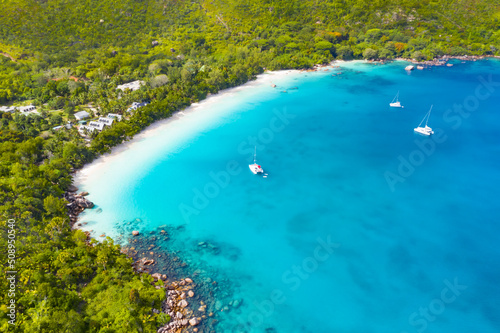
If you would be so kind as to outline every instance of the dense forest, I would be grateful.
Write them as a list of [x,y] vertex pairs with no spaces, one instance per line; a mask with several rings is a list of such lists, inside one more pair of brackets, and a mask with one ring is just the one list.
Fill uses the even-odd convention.
[[[118,83],[137,78],[149,78],[156,85],[164,83],[158,75],[166,75],[169,79],[184,73],[183,79],[194,77],[202,67],[215,88],[222,88],[220,82],[235,65],[236,76],[240,65],[252,62],[254,67],[273,69],[306,67],[336,59],[365,58],[369,59],[402,57],[423,60],[446,54],[451,55],[475,54],[480,55],[498,55],[500,7],[499,0],[381,1],[347,0],[325,1],[270,1],[266,0],[250,1],[184,1],[160,0],[118,2],[90,0],[66,1],[2,0],[0,15],[0,52],[7,57],[1,57],[0,103],[24,99],[34,99],[43,104],[50,100],[50,94],[64,98],[51,106],[60,106],[71,97],[70,105],[95,100],[96,96],[88,96],[89,92],[74,85],[62,90],[46,84],[51,79],[67,78],[72,75],[98,82]],[[253,73],[245,73],[244,81]]]
[[[244,83],[266,69],[307,68],[337,59],[389,59],[400,57],[425,60],[444,55],[500,55],[500,1],[471,0],[377,0],[373,1],[351,0],[253,0],[213,1],[133,0],[1,0],[0,8],[0,105],[36,105],[40,114],[0,113],[0,206],[2,237],[0,259],[4,268],[0,282],[0,327],[2,331],[29,332],[153,332],[170,318],[157,313],[166,294],[156,288],[150,275],[133,273],[131,262],[110,239],[99,242],[90,239],[81,231],[71,229],[63,193],[72,183],[72,172],[119,143],[127,140],[152,123],[217,91]],[[85,108],[90,102],[95,111],[93,117],[110,113],[123,114],[125,119],[88,138],[78,135],[74,113]],[[17,317],[15,326],[8,323],[9,303],[8,254],[15,244],[16,296]],[[116,85],[142,79],[146,84],[136,91],[119,92]],[[133,113],[125,112],[133,101],[147,101],[151,103]],[[55,131],[54,126],[71,123],[69,128]],[[15,233],[15,243],[8,236]]]

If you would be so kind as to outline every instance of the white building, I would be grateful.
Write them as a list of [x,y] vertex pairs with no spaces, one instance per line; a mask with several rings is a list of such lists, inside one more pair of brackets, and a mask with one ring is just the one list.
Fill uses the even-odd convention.
[[17,109],[20,111],[20,115],[24,115],[27,116],[32,114],[39,115],[39,113],[36,109],[36,106],[30,105],[26,106],[22,106]]
[[134,91],[140,89],[141,86],[144,85],[144,81],[136,80],[138,81],[135,81],[120,85],[118,85],[116,89],[124,91],[128,89],[129,90]]
[[17,109],[16,107],[12,106],[1,106],[0,109],[1,112],[12,113],[16,111]]
[[88,127],[102,131],[102,130],[106,124],[104,122],[96,121],[92,121],[88,124],[87,128]]
[[78,112],[74,114],[75,118],[79,121],[87,118],[90,116],[88,112],[86,111],[81,111],[79,112]]
[[136,110],[141,107],[148,105],[148,103],[146,102],[137,103],[139,102],[133,102],[131,106],[127,110],[127,112],[130,112]]
[[109,118],[116,119],[117,121],[121,121],[122,119],[122,115],[111,113],[110,113],[106,116]]
[[91,121],[86,125],[80,125],[78,129],[79,133],[84,133],[85,131],[92,132],[95,130],[101,131],[103,130],[105,126],[111,126],[114,120],[111,116],[110,118],[106,117],[101,117],[96,121]]
[[33,113],[35,112],[36,114],[36,106],[32,105],[27,105],[29,106],[23,106],[19,107],[20,112],[23,113]]
[[79,126],[78,131],[83,134],[86,132],[84,131],[92,132],[96,129],[93,127],[88,126],[84,125],[80,125],[82,126]]
[[100,123],[102,123],[106,125],[111,126],[113,122],[114,119],[105,117],[100,117],[98,121]]

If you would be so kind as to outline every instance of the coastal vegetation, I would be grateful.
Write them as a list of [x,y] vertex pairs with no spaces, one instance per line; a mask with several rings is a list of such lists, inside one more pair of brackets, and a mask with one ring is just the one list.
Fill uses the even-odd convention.
[[[0,209],[2,230],[7,230],[9,220],[15,231],[16,311],[15,326],[8,323],[9,282],[5,273],[0,282],[0,327],[2,331],[29,332],[152,332],[169,320],[158,313],[165,296],[165,290],[155,288],[152,277],[147,274],[136,274],[131,267],[131,261],[110,238],[97,243],[80,230],[72,230],[63,194],[72,183],[72,172],[118,144],[130,138],[155,121],[221,90],[247,82],[266,69],[307,68],[337,59],[391,59],[399,57],[425,60],[444,55],[500,55],[500,7],[497,1],[440,0],[436,1],[336,1],[242,1],[173,1],[169,0],[135,1],[3,0],[0,6],[0,105],[36,105],[40,114],[0,113]],[[122,114],[125,119],[87,138],[78,134],[74,112],[91,109],[92,118],[112,113]],[[134,80],[143,80],[147,83],[135,91],[116,91],[117,85]],[[148,105],[133,112],[125,111],[133,101],[149,101]],[[8,233],[3,231],[0,244],[3,250],[9,248]],[[53,128],[69,121],[72,125],[57,132]],[[8,252],[2,250],[0,257],[2,264],[8,262]]]

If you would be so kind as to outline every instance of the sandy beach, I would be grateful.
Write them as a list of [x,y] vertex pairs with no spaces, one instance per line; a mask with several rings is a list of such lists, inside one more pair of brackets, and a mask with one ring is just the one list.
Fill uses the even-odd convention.
[[[111,152],[100,156],[92,162],[86,165],[75,174],[73,184],[79,188],[91,173],[99,173],[102,166],[107,163],[113,163],[116,159],[118,155],[140,147],[140,142],[147,138],[153,137],[161,134],[167,131],[172,133],[169,137],[170,141],[164,145],[175,145],[184,140],[189,136],[195,135],[195,133],[180,133],[179,129],[189,127],[193,125],[200,118],[206,121],[205,126],[209,125],[210,121],[214,121],[225,113],[221,112],[214,112],[208,115],[203,113],[206,109],[211,107],[242,91],[255,88],[257,86],[264,86],[272,89],[273,82],[279,82],[294,74],[302,72],[298,70],[286,70],[282,71],[268,71],[262,74],[258,75],[256,79],[237,87],[225,89],[214,95],[208,96],[205,100],[195,103],[184,109],[176,112],[170,117],[156,122],[145,129],[129,141],[124,142],[113,148]],[[328,66],[332,66],[338,62],[334,62]]]

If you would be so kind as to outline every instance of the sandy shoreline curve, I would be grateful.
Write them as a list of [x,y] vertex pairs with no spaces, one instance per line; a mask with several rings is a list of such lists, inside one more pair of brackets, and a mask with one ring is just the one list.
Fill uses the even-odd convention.
[[[83,169],[77,170],[73,178],[73,184],[78,187],[84,183],[90,173],[97,172],[105,163],[113,160],[118,155],[123,152],[133,148],[137,143],[149,137],[153,136],[170,125],[174,124],[187,115],[191,116],[197,112],[213,103],[217,103],[221,99],[225,98],[233,93],[265,84],[273,86],[273,79],[278,80],[285,78],[290,74],[295,74],[307,72],[318,72],[322,69],[326,70],[344,66],[349,64],[364,63],[384,64],[394,62],[400,62],[417,63],[411,59],[398,58],[386,61],[348,60],[335,60],[325,65],[316,65],[311,69],[298,69],[275,71],[265,71],[264,73],[257,75],[255,80],[249,81],[239,86],[225,89],[220,91],[215,95],[211,95],[199,102],[192,104],[186,108],[176,111],[168,118],[157,121],[146,128],[136,135],[129,141],[125,141],[112,148],[111,152],[99,156],[91,163],[84,165]],[[477,56],[442,56],[448,60],[455,59],[474,61],[487,58],[500,59],[496,56],[491,57]]]
[[[165,130],[170,126],[176,126],[178,122],[187,117],[194,118],[197,113],[203,112],[205,108],[217,103],[235,93],[260,86],[266,85],[270,87],[274,84],[274,80],[281,80],[286,78],[292,74],[303,74],[302,70],[285,70],[281,71],[268,71],[261,74],[257,75],[256,79],[239,86],[225,89],[199,102],[192,104],[188,107],[175,112],[168,118],[157,121],[146,128],[136,135],[129,141],[125,141],[112,148],[111,152],[99,156],[93,161],[76,172],[72,182],[76,187],[80,187],[91,173],[98,172],[104,164],[113,161],[119,154],[131,149],[145,139],[156,135],[160,132]],[[342,62],[333,62],[322,68],[331,67]],[[218,115],[214,113],[214,118]]]
[[[134,148],[142,141],[156,135],[172,126],[171,128],[176,128],[181,120],[194,121],[199,112],[203,112],[212,105],[218,103],[233,94],[260,86],[267,86],[271,89],[276,82],[298,74],[314,72],[323,72],[338,68],[347,67],[358,64],[387,64],[393,62],[405,62],[412,63],[411,59],[398,58],[388,61],[348,60],[335,60],[325,65],[318,64],[311,69],[297,69],[274,71],[265,71],[264,73],[257,75],[255,80],[249,81],[239,86],[225,89],[185,108],[174,112],[170,117],[155,122],[136,135],[129,141],[125,141],[112,148],[110,152],[99,156],[93,161],[76,172],[73,178],[73,184],[77,187],[81,187],[85,182],[90,174],[96,172],[98,173],[105,164],[114,160],[122,153]],[[175,141],[175,132],[172,135],[172,141]],[[213,113],[213,117],[217,118],[218,113]],[[447,59],[453,59],[458,57],[447,57]],[[468,60],[472,60],[475,58],[470,56]],[[183,119],[188,117],[191,119]]]

